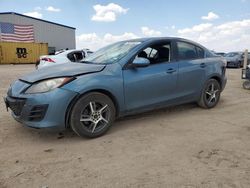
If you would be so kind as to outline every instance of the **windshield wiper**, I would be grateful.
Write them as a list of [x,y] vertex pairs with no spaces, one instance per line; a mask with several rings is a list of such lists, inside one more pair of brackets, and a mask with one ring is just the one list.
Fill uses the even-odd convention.
[[93,64],[95,63],[88,61],[80,61],[80,63]]

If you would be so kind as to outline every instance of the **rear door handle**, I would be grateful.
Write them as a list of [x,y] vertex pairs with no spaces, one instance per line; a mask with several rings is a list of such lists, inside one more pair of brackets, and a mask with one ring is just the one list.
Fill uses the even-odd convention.
[[169,68],[166,72],[166,73],[171,74],[175,72],[176,72],[176,70],[172,68]]
[[206,64],[205,63],[201,63],[200,66],[201,68],[205,68],[206,66]]

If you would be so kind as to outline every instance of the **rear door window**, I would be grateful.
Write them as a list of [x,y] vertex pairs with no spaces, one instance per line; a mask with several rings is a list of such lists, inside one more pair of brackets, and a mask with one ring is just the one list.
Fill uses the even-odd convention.
[[199,59],[204,58],[204,54],[205,56],[204,51],[202,48],[198,47],[196,47],[196,49],[197,55]]
[[181,60],[188,60],[199,59],[204,58],[204,50],[201,48],[197,46],[193,45],[189,43],[183,42],[177,42],[178,54],[178,59]]

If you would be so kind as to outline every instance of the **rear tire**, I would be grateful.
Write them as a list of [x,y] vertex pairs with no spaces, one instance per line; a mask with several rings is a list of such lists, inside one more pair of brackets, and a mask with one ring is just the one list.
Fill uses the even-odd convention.
[[115,116],[116,112],[115,107],[111,99],[107,96],[101,93],[96,92],[92,92],[85,95],[80,98],[75,104],[72,109],[70,116],[70,125],[73,131],[77,134],[82,137],[95,138],[101,136],[107,132],[111,126],[115,119]]
[[248,80],[247,80],[243,82],[243,88],[249,90],[250,90],[250,81]]
[[221,87],[219,83],[216,79],[209,79],[205,84],[201,94],[200,101],[199,99],[198,105],[203,108],[207,109],[215,107],[219,101],[220,97],[221,89]]

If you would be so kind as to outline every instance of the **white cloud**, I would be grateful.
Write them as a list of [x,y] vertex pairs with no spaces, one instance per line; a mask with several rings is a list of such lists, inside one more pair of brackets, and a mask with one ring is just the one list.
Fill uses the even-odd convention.
[[164,28],[167,30],[171,29],[174,30],[176,29],[176,26],[174,25],[170,25],[172,26],[165,26]]
[[82,34],[78,36],[77,37],[78,40],[80,41],[89,42],[96,41],[98,38],[99,40],[99,38],[96,33],[90,33],[86,34]]
[[82,34],[76,37],[76,44],[77,48],[88,48],[92,50],[96,50],[106,45],[119,41],[123,40],[127,40],[131,39],[138,38],[134,33],[126,32],[124,34],[120,35],[113,35],[109,33],[106,33],[106,34],[102,36],[98,36],[96,33],[92,33]]
[[219,51],[223,51],[228,52],[226,51],[242,50],[250,47],[250,19],[246,19],[244,20],[227,22],[223,24],[217,25],[210,24],[208,23],[196,25],[190,28],[186,28],[179,30],[178,31],[178,35],[181,37],[188,38],[192,40],[196,41],[202,44],[211,49],[213,49]]
[[109,3],[109,4],[105,6],[98,4],[93,6],[94,9],[96,13],[92,16],[91,20],[95,21],[106,22],[112,22],[116,20],[117,16],[118,15],[122,14],[126,14],[128,10],[124,8],[119,5],[113,3]]
[[109,33],[105,34],[103,38],[105,43],[109,44],[115,42],[123,40],[127,40],[137,38],[137,37],[134,33],[126,32],[124,34],[120,35],[113,35]]
[[210,23],[205,23],[203,24],[195,25],[191,28],[186,28],[178,30],[178,33],[181,34],[187,34],[192,33],[201,32],[208,29],[212,27],[212,24]]
[[145,27],[141,27],[141,30],[142,34],[148,37],[156,36],[160,36],[162,33],[159,31],[154,30],[144,26]]
[[220,17],[218,15],[212,12],[209,12],[207,16],[202,16],[201,19],[210,21],[213,20],[217,19]]
[[32,12],[30,12],[22,13],[25,15],[37,18],[41,18],[40,19],[44,16],[42,14],[36,11]]
[[50,6],[46,8],[47,11],[56,12],[60,12],[61,10],[61,9],[53,7],[54,6]]
[[[205,46],[210,49],[227,52],[232,51],[238,51],[250,48],[250,19],[245,19],[241,20],[228,22],[221,24],[203,23],[187,28],[177,30],[173,30],[173,35],[176,36],[185,38],[190,39],[199,43]],[[99,35],[96,33],[90,33],[82,34],[76,37],[77,48],[89,48],[92,50],[96,50],[104,46],[114,42],[124,40],[136,38],[144,36],[157,36],[165,34],[158,31],[154,30],[147,27],[140,27],[142,34],[135,34],[130,32],[126,32],[122,34],[118,35],[114,35],[110,33],[107,33],[103,35]],[[167,29],[172,29],[170,25]]]
[[33,9],[36,11],[42,10],[43,9],[39,6],[38,6]]
[[88,48],[92,50],[95,50],[103,46],[103,42],[99,36],[95,33],[85,33],[87,34],[82,34],[78,36],[76,36],[76,46],[78,49],[83,48]]
[[[43,14],[41,12],[43,9],[43,8],[40,7],[40,6],[36,6],[38,7],[35,7],[33,13],[32,11],[30,12],[22,13],[25,15],[33,17],[42,19],[43,18]],[[60,12],[61,10],[61,9],[53,7],[54,6],[49,6],[45,8],[44,9],[45,10],[53,12]]]

